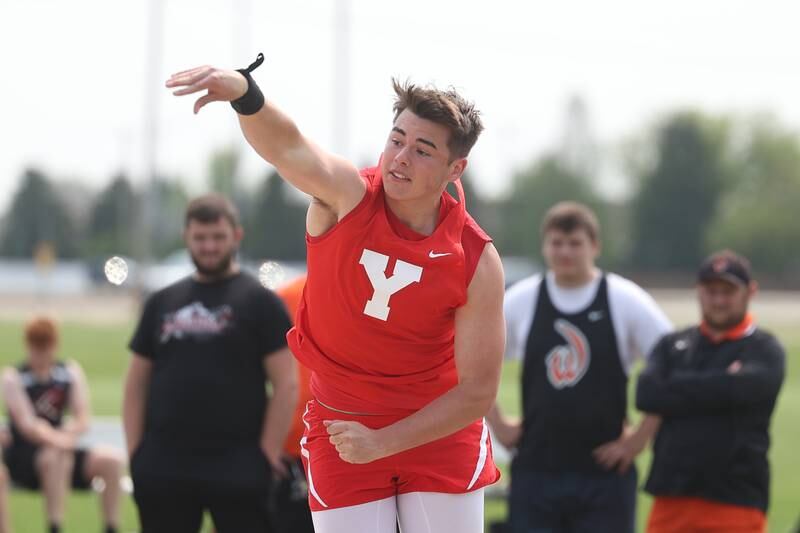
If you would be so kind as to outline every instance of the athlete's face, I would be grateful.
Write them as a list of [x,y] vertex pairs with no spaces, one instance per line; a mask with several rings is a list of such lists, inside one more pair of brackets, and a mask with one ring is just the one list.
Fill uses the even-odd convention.
[[57,347],[55,344],[47,346],[36,346],[29,344],[27,347],[29,362],[33,367],[38,368],[48,367],[50,365],[55,361]]
[[391,131],[384,150],[381,165],[385,193],[390,198],[401,201],[430,198],[437,201],[447,183],[459,179],[466,168],[467,158],[457,158],[452,161],[448,143],[450,136],[449,130],[443,125],[421,118],[408,110],[404,110],[397,118]]
[[704,321],[713,329],[722,331],[734,327],[744,319],[747,313],[750,299],[757,291],[757,285],[754,281],[747,285],[737,284],[719,279],[698,284],[697,288],[701,311]]
[[225,217],[221,217],[212,223],[203,223],[196,220],[190,220],[184,231],[184,240],[193,262],[199,274],[208,277],[218,277],[227,274],[237,251],[243,235],[241,227],[234,227]]
[[566,232],[556,229],[551,229],[545,232],[542,245],[542,253],[549,269],[555,273],[557,279],[573,281],[580,281],[591,274],[594,268],[594,263],[599,251],[599,244],[591,238],[585,229],[577,229],[570,232]]

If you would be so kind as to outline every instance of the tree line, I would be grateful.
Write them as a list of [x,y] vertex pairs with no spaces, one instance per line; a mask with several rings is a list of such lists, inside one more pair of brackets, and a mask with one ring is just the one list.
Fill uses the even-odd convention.
[[[775,280],[791,283],[800,281],[800,248],[791,245],[800,241],[800,225],[794,219],[796,206],[800,204],[800,137],[770,116],[716,116],[690,111],[673,112],[622,144],[619,170],[626,182],[627,195],[609,197],[597,164],[599,151],[590,141],[579,109],[568,117],[564,144],[516,171],[504,195],[488,199],[476,194],[470,174],[463,179],[470,212],[493,237],[502,255],[538,258],[540,245],[538,226],[545,211],[556,202],[567,199],[583,202],[595,208],[603,227],[603,266],[621,271],[660,274],[691,272],[711,249],[732,248],[750,257],[756,270]],[[82,195],[33,167],[25,170],[0,225],[0,257],[31,258],[43,243],[49,243],[59,258],[92,258],[116,255],[163,257],[181,246],[182,214],[189,197],[180,180],[160,177],[137,189],[123,173],[113,177],[103,190]],[[239,207],[245,232],[242,253],[252,259],[304,260],[304,219],[308,200],[290,190],[275,172],[266,173],[253,191],[242,185],[236,149],[224,149],[210,156],[206,188],[227,194]]]

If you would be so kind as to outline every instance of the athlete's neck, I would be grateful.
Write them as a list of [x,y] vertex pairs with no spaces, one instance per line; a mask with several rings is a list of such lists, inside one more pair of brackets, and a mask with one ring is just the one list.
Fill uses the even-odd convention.
[[201,283],[209,283],[223,280],[231,277],[239,273],[240,268],[237,262],[232,261],[228,269],[224,273],[213,275],[204,274],[198,271],[195,272],[192,278]]
[[51,369],[54,363],[52,362],[36,362],[30,361],[28,363],[32,373],[39,379],[42,380],[49,378],[51,373]]
[[437,197],[432,201],[429,199],[424,199],[404,201],[393,199],[384,194],[386,206],[394,215],[401,222],[417,233],[424,235],[432,235],[437,226],[440,210],[441,196]]
[[554,279],[557,286],[564,288],[578,288],[586,285],[592,282],[600,275],[600,271],[594,265],[590,269],[579,273],[575,275],[569,275],[559,274],[553,271]]

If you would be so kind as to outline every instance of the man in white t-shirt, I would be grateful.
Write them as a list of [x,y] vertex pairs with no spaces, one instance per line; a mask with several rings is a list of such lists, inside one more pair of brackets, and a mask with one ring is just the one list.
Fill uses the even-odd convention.
[[507,328],[507,357],[522,360],[522,421],[507,420],[495,404],[488,417],[498,442],[517,451],[511,468],[510,521],[513,533],[558,533],[562,532],[623,533],[634,531],[637,478],[633,462],[658,429],[659,418],[646,415],[636,428],[627,422],[627,378],[636,360],[648,354],[659,338],[673,328],[649,294],[628,279],[599,270],[594,263],[600,251],[599,225],[593,212],[587,206],[565,201],[549,209],[542,223],[542,252],[548,267],[545,276],[535,275],[518,282],[507,291],[504,306]]

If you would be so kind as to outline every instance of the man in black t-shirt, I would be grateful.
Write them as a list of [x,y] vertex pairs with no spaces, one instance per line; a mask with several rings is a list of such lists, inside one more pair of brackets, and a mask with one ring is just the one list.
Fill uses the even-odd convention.
[[[283,475],[282,448],[297,397],[296,366],[284,340],[291,323],[279,298],[248,275],[241,272],[234,258],[243,235],[234,206],[221,195],[206,195],[191,202],[186,213],[184,241],[196,267],[196,273],[150,296],[130,345],[133,355],[126,381],[123,414],[135,494],[143,533],[194,533],[200,529],[203,511],[208,509],[219,533],[262,533],[269,530],[266,502],[272,475]],[[273,392],[268,400],[265,386],[268,378]]]

